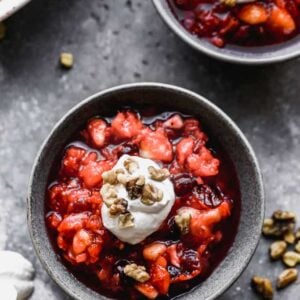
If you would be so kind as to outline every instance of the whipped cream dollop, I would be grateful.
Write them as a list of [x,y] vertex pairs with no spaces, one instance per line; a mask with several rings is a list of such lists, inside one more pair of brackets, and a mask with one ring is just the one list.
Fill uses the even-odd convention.
[[0,286],[1,294],[0,298],[7,300],[23,300],[27,299],[32,293],[34,288],[33,283],[34,273],[34,269],[31,263],[20,254],[15,252],[9,251],[0,251]]
[[[148,236],[159,229],[160,226],[168,215],[174,203],[175,199],[174,189],[167,170],[162,168],[154,161],[136,156],[122,155],[112,170],[103,174],[104,184],[101,190],[101,194],[104,201],[101,212],[104,226],[119,239],[130,244],[136,244],[142,241]],[[128,188],[128,182],[134,182],[136,179],[136,185],[132,189]],[[150,194],[153,198],[149,197],[149,188]],[[112,176],[117,176],[117,180]],[[118,203],[114,205],[111,203]],[[108,175],[111,175],[110,179]],[[117,201],[112,199],[118,199]]]

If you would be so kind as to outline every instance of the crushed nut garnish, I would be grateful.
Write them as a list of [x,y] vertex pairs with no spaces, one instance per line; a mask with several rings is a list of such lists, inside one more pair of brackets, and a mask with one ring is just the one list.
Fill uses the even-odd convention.
[[127,173],[133,174],[139,167],[138,163],[132,159],[130,158],[129,158],[124,161],[124,165],[125,169],[129,172]]
[[118,170],[113,170],[107,171],[102,174],[102,176],[104,183],[108,183],[113,185],[118,183],[118,177],[117,179],[118,174],[123,174],[124,172],[124,170],[120,169],[116,169]]
[[140,266],[136,264],[133,263],[125,266],[124,271],[125,275],[132,278],[137,281],[143,283],[149,280],[150,279],[150,275],[146,272],[146,268],[144,266]]
[[117,181],[121,184],[126,185],[130,177],[128,175],[120,173],[121,174],[117,174]]
[[295,246],[295,252],[296,250],[299,254],[300,252],[300,241],[298,241]]
[[258,293],[262,295],[264,299],[272,299],[273,297],[273,290],[272,283],[268,278],[258,277],[260,276],[255,276],[252,278],[252,282],[253,286]]
[[128,192],[128,194],[129,198],[133,200],[138,198],[141,197],[144,185],[145,185],[145,177],[141,175],[142,176],[136,177],[138,178],[130,179],[126,184],[126,189]]
[[300,264],[300,254],[296,252],[292,251],[287,251],[283,256],[283,262],[289,267],[295,267],[299,262]]
[[4,23],[2,22],[0,22],[0,40],[4,39],[6,35],[6,27]]
[[65,52],[60,54],[60,63],[64,68],[68,68],[69,69],[73,67],[74,59],[73,54],[71,53],[65,53]]
[[134,218],[130,212],[126,212],[128,213],[121,214],[119,217],[119,221],[118,224],[119,228],[123,229],[127,228],[134,227]]
[[272,243],[269,249],[270,257],[274,260],[276,260],[282,257],[287,248],[287,243],[284,241],[276,241]]
[[143,188],[141,202],[146,205],[152,205],[156,202],[160,202],[163,198],[163,193],[161,190],[150,184],[146,184]]
[[108,184],[104,184],[101,189],[101,193],[103,200],[107,207],[109,207],[113,204],[117,197],[117,193],[113,186],[107,183]]
[[291,268],[293,269],[287,269],[282,272],[278,277],[276,286],[277,286],[278,289],[284,288],[285,287],[297,280],[298,276],[298,272],[297,269]]
[[119,198],[115,200],[114,200],[113,204],[110,206],[109,211],[110,215],[113,216],[117,216],[121,214],[126,212],[128,204],[128,203],[125,199]]
[[296,219],[296,214],[292,212],[288,211],[284,211],[278,210],[274,212],[272,217],[273,217],[274,220],[281,221],[293,221],[293,223]]
[[174,220],[175,220],[176,225],[178,226],[180,230],[182,235],[188,234],[189,232],[189,228],[191,217],[191,215],[187,213],[181,213],[183,214],[176,215]]
[[157,181],[163,181],[169,177],[170,175],[170,174],[169,170],[165,168],[161,169],[157,169],[152,166],[148,167],[148,169],[150,176],[150,178]]
[[296,240],[296,237],[293,231],[287,231],[284,235],[283,237],[285,241],[289,244],[294,244]]

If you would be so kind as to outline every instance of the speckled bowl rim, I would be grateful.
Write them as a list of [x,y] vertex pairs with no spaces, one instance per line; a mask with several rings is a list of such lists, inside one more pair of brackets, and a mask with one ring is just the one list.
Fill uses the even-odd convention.
[[240,57],[233,54],[229,54],[229,51],[224,53],[224,48],[219,48],[214,46],[208,45],[208,42],[203,39],[199,39],[187,31],[178,21],[172,12],[170,8],[168,11],[163,3],[168,0],[152,0],[155,7],[159,14],[171,30],[182,40],[198,51],[202,52],[209,56],[222,61],[239,64],[252,65],[261,65],[277,63],[292,59],[300,56],[300,45],[299,40],[297,40],[299,47],[294,47],[292,51],[288,51],[288,45],[293,44],[292,40],[276,45],[257,47],[261,49],[266,49],[266,53],[268,52],[270,53],[275,52],[271,49],[278,46],[287,51],[282,50],[284,53],[275,56],[265,57],[247,57],[247,52],[245,52],[245,55]]
[[[65,280],[60,281],[56,277],[54,268],[48,265],[47,257],[42,257],[37,241],[34,235],[32,224],[34,217],[32,214],[31,195],[31,188],[33,184],[35,171],[40,162],[40,157],[49,141],[51,137],[67,119],[71,115],[83,106],[94,100],[113,93],[124,90],[151,88],[158,89],[158,91],[162,89],[170,90],[177,93],[197,99],[197,101],[201,101],[205,107],[214,111],[221,118],[228,123],[231,128],[238,136],[242,143],[246,148],[254,168],[253,169],[257,183],[257,192],[259,196],[260,212],[259,216],[257,216],[259,221],[255,224],[255,228],[251,228],[251,231],[255,233],[256,238],[250,241],[248,256],[243,257],[243,261],[235,271],[235,276],[232,276],[223,287],[216,291],[209,297],[204,300],[211,300],[215,299],[224,293],[241,275],[249,263],[259,243],[264,216],[265,209],[264,190],[262,177],[257,159],[251,146],[244,135],[234,122],[219,108],[211,102],[202,96],[189,90],[172,85],[159,83],[146,82],[144,83],[136,83],[126,84],[107,89],[93,95],[80,102],[66,113],[55,125],[48,136],[43,143],[35,159],[29,181],[27,201],[27,220],[29,233],[33,244],[34,249],[42,265],[52,279],[70,296],[77,300],[85,300],[76,294],[71,285],[66,284]],[[198,285],[191,290],[184,294],[177,296],[171,299],[186,299],[197,291]],[[99,299],[110,299],[102,295],[96,294],[99,295]],[[95,292],[85,286],[89,290],[91,294],[95,295]],[[74,276],[74,281],[78,283],[78,281]]]

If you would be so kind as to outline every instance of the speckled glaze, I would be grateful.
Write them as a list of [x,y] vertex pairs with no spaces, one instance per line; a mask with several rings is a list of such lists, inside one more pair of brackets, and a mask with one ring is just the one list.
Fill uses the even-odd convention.
[[0,0],[0,22],[2,21],[14,13],[25,5],[32,0]]
[[213,104],[199,95],[178,87],[155,83],[142,83],[125,85],[106,90],[90,97],[79,104],[69,111],[54,128],[42,146],[34,164],[29,186],[27,211],[29,229],[34,247],[39,258],[45,268],[54,281],[71,296],[79,300],[85,300],[108,299],[91,290],[76,279],[63,265],[53,250],[48,237],[44,219],[45,203],[45,194],[48,176],[52,165],[68,141],[68,138],[78,131],[88,119],[96,114],[115,114],[120,107],[129,106],[136,108],[150,106],[159,106],[167,110],[175,110],[198,117],[208,130],[211,135],[218,140],[234,161],[240,183],[242,198],[242,204],[241,219],[237,236],[233,245],[226,257],[206,281],[202,283],[193,290],[177,299],[198,300],[212,300],[220,295],[238,278],[249,262],[255,250],[259,240],[264,213],[264,198],[263,185],[257,161],[252,149],[242,133],[229,117]]
[[245,47],[234,45],[228,45],[223,48],[218,48],[205,39],[200,39],[196,36],[188,32],[177,20],[170,8],[167,0],[152,0],[158,12],[166,23],[181,39],[194,48],[214,58],[228,62],[240,64],[255,65],[269,64],[273,63],[280,62],[300,56],[300,37],[299,35],[283,43],[269,46],[255,47]]

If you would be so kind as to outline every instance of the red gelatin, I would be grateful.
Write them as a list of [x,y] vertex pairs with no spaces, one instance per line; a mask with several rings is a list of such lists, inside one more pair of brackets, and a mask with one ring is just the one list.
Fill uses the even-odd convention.
[[[103,295],[117,299],[169,299],[186,292],[207,278],[214,269],[225,256],[235,237],[239,221],[240,203],[239,185],[233,165],[228,156],[215,141],[211,141],[208,147],[208,137],[203,131],[198,120],[176,113],[149,114],[141,115],[129,110],[123,110],[111,119],[95,118],[87,122],[86,127],[74,137],[74,142],[67,146],[53,170],[49,183],[45,219],[53,245],[65,264],[74,275],[88,286]],[[170,171],[176,197],[172,210],[158,231],[149,236],[142,242],[136,245],[129,245],[119,240],[103,226],[101,218],[102,200],[100,194],[103,172],[112,168],[123,154],[137,155],[155,160]],[[150,279],[142,283],[126,276],[124,272],[125,265],[135,263],[145,267]],[[191,218],[187,233],[183,234],[174,220],[178,210],[188,212]],[[181,6],[190,5],[189,0],[183,0]]]
[[211,1],[201,0],[165,0],[168,1],[175,15],[185,28],[191,33],[196,35],[200,38],[207,38],[216,46],[221,48],[228,44],[235,44],[243,46],[261,46],[281,43],[294,37],[299,33],[300,25],[300,13],[299,1],[295,0],[277,0],[257,1],[245,3],[239,3],[239,0],[215,0]]

